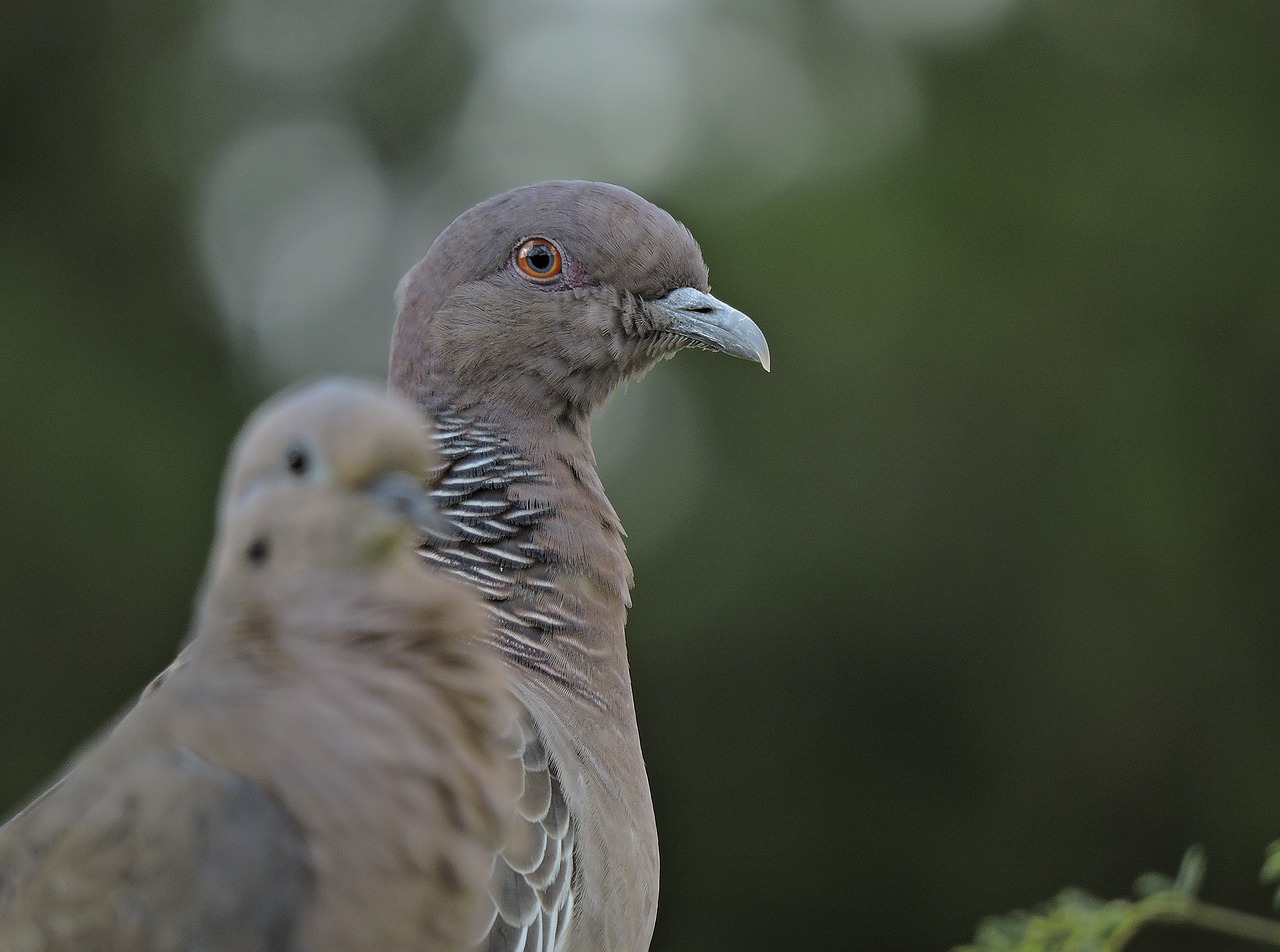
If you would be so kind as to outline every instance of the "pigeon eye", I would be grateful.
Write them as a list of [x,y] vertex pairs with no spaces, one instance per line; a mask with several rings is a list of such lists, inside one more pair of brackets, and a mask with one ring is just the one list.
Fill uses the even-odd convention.
[[255,566],[260,566],[266,563],[270,554],[270,545],[266,539],[259,537],[252,542],[246,551],[245,556],[248,562]]
[[288,448],[285,453],[285,460],[288,471],[295,476],[302,477],[307,475],[311,468],[311,461],[309,453],[302,446],[294,445]]
[[523,275],[536,281],[543,282],[557,278],[562,272],[562,256],[556,245],[547,239],[535,237],[524,240],[516,249],[515,258],[516,264]]

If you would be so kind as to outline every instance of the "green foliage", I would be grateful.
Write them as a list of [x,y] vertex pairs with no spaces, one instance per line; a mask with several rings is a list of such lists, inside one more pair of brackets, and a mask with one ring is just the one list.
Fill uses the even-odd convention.
[[[1280,948],[1280,923],[1204,903],[1197,895],[1204,879],[1204,850],[1193,846],[1185,855],[1175,879],[1156,873],[1146,873],[1135,882],[1136,900],[1115,899],[1107,902],[1077,889],[1067,889],[1034,912],[1019,911],[985,920],[979,927],[973,944],[959,947],[954,952],[1119,952],[1144,926],[1156,922],[1191,927]],[[1280,880],[1280,840],[1270,846],[1262,875],[1265,882]]]
[[[1280,840],[1275,840],[1267,847],[1267,856],[1261,871],[1260,879],[1265,884],[1275,885],[1280,884]],[[1279,889],[1272,903],[1280,909],[1280,890]]]
[[973,945],[960,947],[956,952],[1031,952],[1035,950],[1070,950],[1080,952],[1104,949],[1106,941],[1122,924],[1130,914],[1134,904],[1125,900],[1103,901],[1080,890],[1068,889],[1034,912],[1016,911],[1006,915],[987,919],[980,925]]

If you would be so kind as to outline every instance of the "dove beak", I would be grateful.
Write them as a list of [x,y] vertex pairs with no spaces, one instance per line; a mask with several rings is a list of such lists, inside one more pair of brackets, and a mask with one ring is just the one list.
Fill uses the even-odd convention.
[[687,340],[692,346],[708,349],[760,363],[767,372],[770,368],[770,355],[767,342],[762,331],[749,317],[706,292],[685,286],[649,303],[670,318],[669,332]]
[[429,490],[419,478],[408,472],[398,471],[380,476],[369,484],[367,491],[369,495],[418,530],[420,534],[447,539],[456,537],[448,520],[439,509]]

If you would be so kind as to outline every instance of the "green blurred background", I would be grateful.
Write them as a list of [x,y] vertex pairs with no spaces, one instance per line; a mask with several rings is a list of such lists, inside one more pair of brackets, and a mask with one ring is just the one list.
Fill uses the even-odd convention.
[[214,493],[229,441],[250,407],[284,383],[327,372],[383,375],[395,282],[455,213],[502,188],[550,177],[600,177],[633,187],[686,221],[702,243],[717,294],[753,316],[770,337],[775,372],[704,354],[683,355],[627,389],[596,427],[604,480],[629,531],[637,581],[628,644],[662,839],[665,876],[655,950],[940,949],[968,939],[979,917],[1046,898],[1068,883],[1116,896],[1147,868],[1172,871],[1189,843],[1208,847],[1208,897],[1258,912],[1268,907],[1255,873],[1280,823],[1280,10],[1271,0],[812,0],[808,2],[673,0],[416,3],[410,0],[7,1],[0,17],[0,382],[4,451],[0,477],[0,813],[15,808],[170,659],[184,630],[210,538]]

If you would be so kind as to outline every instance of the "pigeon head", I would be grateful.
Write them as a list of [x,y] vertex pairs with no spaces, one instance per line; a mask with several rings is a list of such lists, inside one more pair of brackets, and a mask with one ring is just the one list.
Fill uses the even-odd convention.
[[538,412],[581,419],[601,405],[617,385],[686,347],[709,349],[760,362],[768,370],[769,353],[763,334],[749,318],[710,295],[707,269],[693,235],[669,214],[622,187],[592,182],[550,182],[505,192],[466,211],[446,228],[401,283],[391,361],[392,385],[415,396],[431,393],[454,402],[518,406],[526,417]]
[[220,519],[227,523],[249,498],[264,489],[287,491],[300,488],[310,488],[362,498],[386,510],[388,515],[420,530],[447,531],[425,485],[438,462],[422,413],[408,402],[365,382],[333,378],[283,395],[267,403],[252,415],[233,448],[220,502]]

